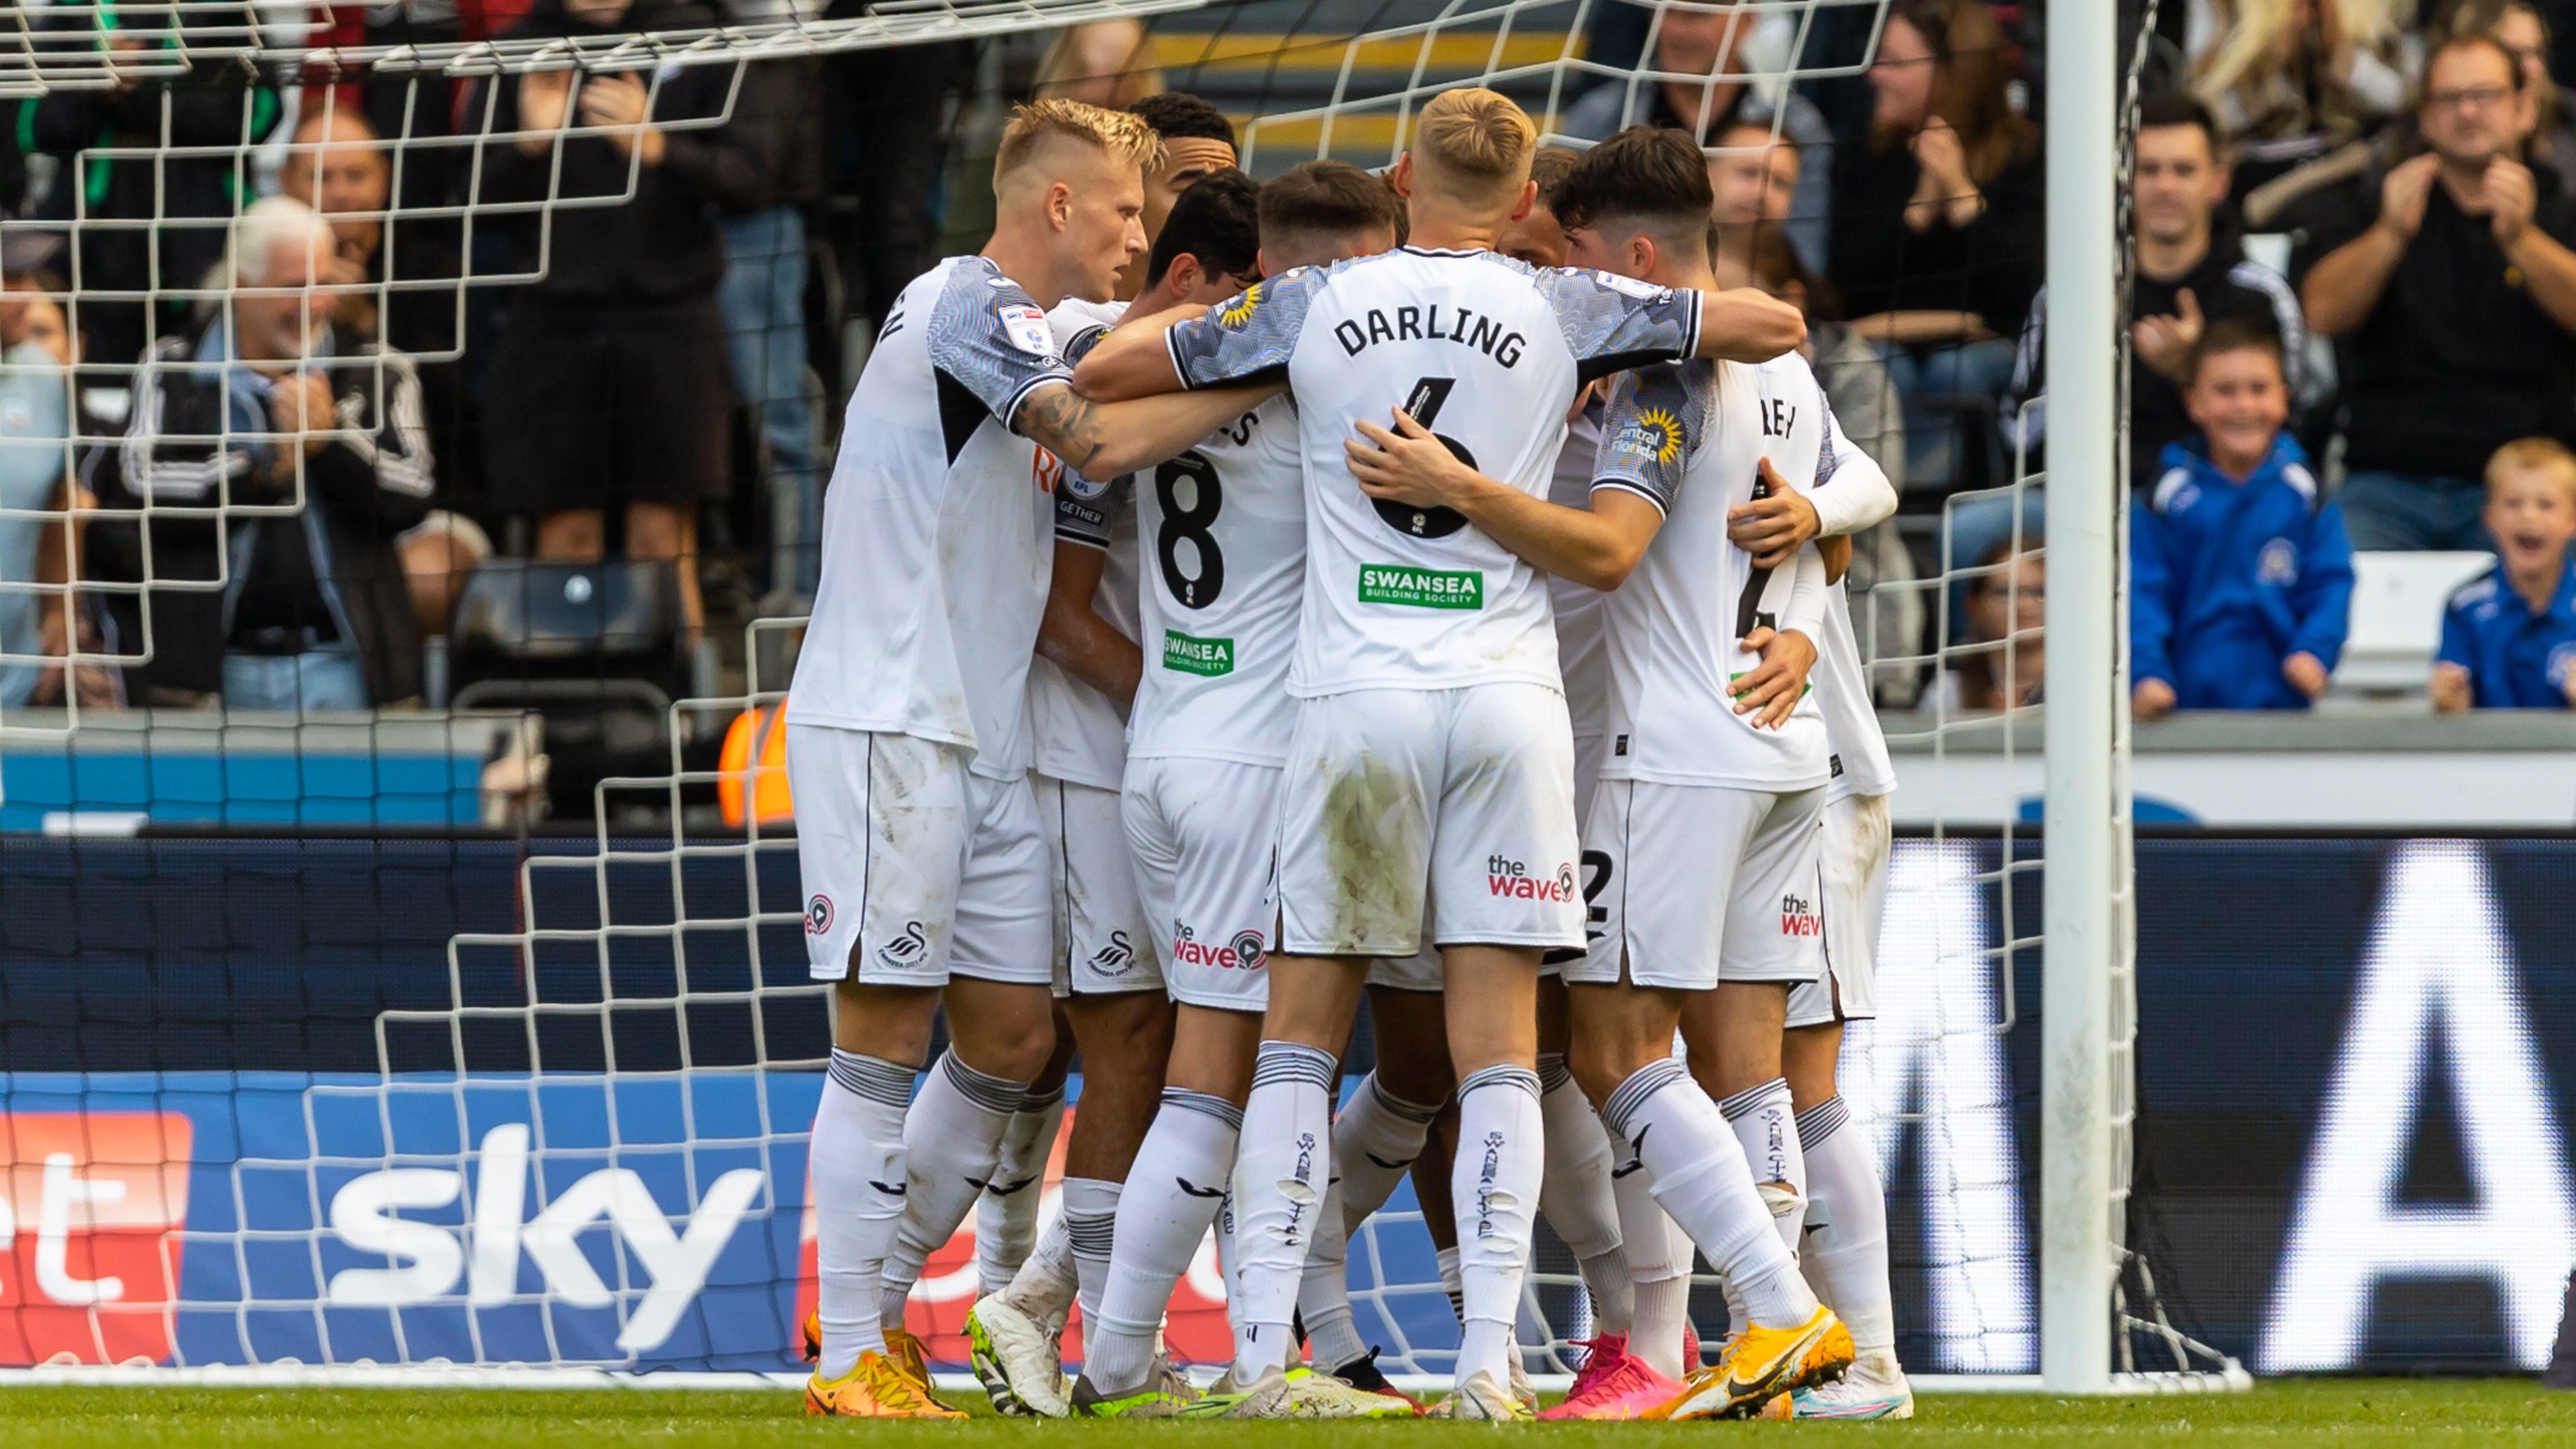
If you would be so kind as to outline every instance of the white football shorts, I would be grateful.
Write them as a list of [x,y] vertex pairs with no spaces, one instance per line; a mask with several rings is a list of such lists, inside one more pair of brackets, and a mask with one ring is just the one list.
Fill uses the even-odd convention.
[[1000,781],[971,773],[962,747],[908,735],[789,723],[787,741],[788,770],[796,807],[810,974],[817,980],[845,980],[855,965],[862,984],[939,988],[953,975],[1017,984],[1050,985],[1046,849],[1025,773]]
[[[1586,944],[1582,947],[1554,950],[1546,954],[1541,969],[1542,976],[1558,976],[1565,962],[1579,958],[1601,934],[1607,910],[1599,901],[1608,877],[1607,857],[1586,846],[1579,852],[1577,880],[1583,903]],[[1577,735],[1574,740],[1574,795],[1577,821],[1587,829],[1591,818],[1591,803],[1597,791],[1600,772],[1607,758],[1609,739],[1605,734]]]
[[1563,967],[1568,982],[1612,985],[1620,979],[1623,951],[1631,981],[1639,985],[1686,990],[1712,990],[1720,981],[1804,983],[1821,976],[1823,920],[1815,898],[1822,786],[1784,793],[1607,779],[1599,784],[1585,844],[1605,857],[1602,934],[1582,959]]
[[1046,847],[1052,915],[1053,990],[1057,998],[1162,989],[1164,983],[1151,931],[1139,897],[1129,844],[1122,824],[1120,793],[1032,772],[1030,779]]
[[1881,795],[1849,795],[1826,804],[1823,814],[1819,867],[1827,976],[1792,990],[1786,1022],[1789,1027],[1815,1026],[1839,1020],[1864,1020],[1876,1017],[1874,979],[1888,877],[1892,833],[1888,797]]
[[1440,690],[1370,689],[1299,701],[1281,802],[1280,867],[1281,950],[1300,955],[1411,957],[1423,946],[1426,926],[1432,943],[1572,947],[1583,941],[1573,801],[1573,745],[1563,695],[1543,686],[1514,681]]
[[1148,939],[1161,956],[1164,983],[1173,1000],[1205,1009],[1261,1013],[1267,1005],[1267,941],[1276,910],[1273,896],[1280,768],[1196,757],[1153,757],[1128,761],[1121,798],[1125,848],[1131,850]]

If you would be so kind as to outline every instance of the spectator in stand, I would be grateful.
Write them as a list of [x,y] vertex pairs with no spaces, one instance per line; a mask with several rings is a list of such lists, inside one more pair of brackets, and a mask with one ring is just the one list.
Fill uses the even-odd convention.
[[1646,124],[1688,131],[1701,145],[1713,145],[1739,123],[1759,127],[1766,147],[1776,124],[1780,139],[1798,151],[1807,175],[1790,208],[1789,235],[1811,270],[1824,267],[1834,199],[1830,183],[1835,148],[1832,134],[1812,102],[1775,80],[1755,76],[1746,53],[1758,16],[1734,0],[1677,6],[1659,11],[1651,67],[1667,79],[1606,80],[1565,110],[1559,124],[1566,135],[1598,142],[1632,125]]
[[[2132,281],[2132,358],[2130,377],[2130,480],[2141,488],[2161,474],[2163,449],[2194,431],[2181,397],[2196,346],[2208,325],[2242,318],[2268,327],[2280,340],[2294,414],[2308,387],[2302,363],[2308,335],[2296,292],[2279,274],[2247,258],[2228,198],[2230,165],[2207,107],[2185,93],[2154,93],[2140,99],[2131,192],[2136,265]],[[2041,385],[2046,312],[2043,293],[2023,331],[2014,387],[2021,433],[2035,450],[2044,440],[2044,411],[2035,398]]]
[[[2012,377],[2017,334],[2041,274],[2041,184],[2039,130],[2008,103],[2003,33],[1980,0],[1895,0],[1869,77],[1878,103],[1868,138],[1835,154],[1831,277],[1858,329],[1877,345],[1907,403],[1908,483],[1947,486],[1964,476],[1952,446],[1964,427],[1990,419]],[[2001,440],[1993,426],[1974,426],[1971,445],[1983,449],[1989,478],[2002,472]]]
[[2401,110],[2419,51],[2412,32],[2418,0],[2210,0],[2206,23],[2195,23],[2191,88],[2212,108],[2222,136],[2246,161],[2248,183],[2258,182],[2359,138]]
[[2565,111],[2559,90],[2548,68],[2553,41],[2549,22],[2529,0],[2459,0],[2445,12],[2435,31],[2441,35],[2489,34],[2512,54],[2522,74],[2528,104],[2526,112],[2527,162],[2536,166],[2544,164],[2558,173],[2562,192],[2576,194],[2576,128]]
[[[658,123],[724,115],[740,63],[682,67],[664,79],[648,64],[640,70],[559,70],[504,77],[486,160],[486,196],[504,199],[630,197],[623,204],[557,207],[543,277],[513,295],[485,381],[484,451],[494,506],[536,515],[534,554],[549,561],[592,562],[607,556],[611,515],[622,521],[626,559],[673,562],[692,639],[703,625],[696,542],[697,510],[729,492],[729,423],[733,391],[717,294],[727,267],[720,210],[760,208],[772,195],[784,142],[775,109],[756,100],[766,88],[754,74],[727,124],[709,129],[666,129]],[[540,0],[508,35],[524,40],[711,28],[717,17],[698,0]],[[603,135],[564,137],[571,125],[616,128]]]
[[[1237,141],[1234,126],[1222,111],[1198,96],[1181,92],[1156,92],[1127,107],[1153,127],[1164,143],[1163,164],[1145,177],[1143,224],[1147,237],[1157,237],[1179,194],[1209,173],[1237,166]],[[1122,272],[1118,296],[1131,301],[1143,290],[1151,256],[1141,254]]]
[[1150,36],[1142,22],[1129,17],[1076,24],[1059,32],[1039,62],[1033,82],[1033,97],[1074,99],[1108,109],[1125,109],[1164,90],[1164,78],[1155,60]]
[[[225,252],[225,221],[251,193],[246,153],[221,149],[258,145],[277,123],[279,94],[247,66],[209,58],[171,79],[144,78],[101,89],[63,88],[20,102],[16,117],[21,148],[56,158],[61,168],[37,219],[62,222],[162,222],[152,226],[79,226],[77,276],[84,292],[127,293],[193,288]],[[85,297],[77,310],[86,367],[124,367],[144,352],[148,337],[169,337],[183,328],[189,299],[168,296],[153,301]],[[121,29],[113,5],[74,3],[40,11],[42,32],[55,32],[65,43],[96,43],[117,52],[179,48],[180,30],[200,21],[211,28],[240,22],[191,8],[181,19],[138,20]],[[154,155],[160,147],[217,148],[217,154]],[[96,153],[110,148],[132,148],[114,157]]]
[[[1807,172],[1799,147],[1773,138],[1767,124],[1738,120],[1713,136],[1710,145],[1718,150],[1708,161],[1714,202],[1711,215],[1721,226],[1750,227],[1761,222],[1784,230],[1794,214],[1798,189]],[[1801,255],[1801,265],[1814,270]]]
[[371,122],[358,110],[332,107],[300,117],[279,175],[280,190],[331,219],[337,246],[329,268],[334,327],[345,342],[378,342],[415,360],[441,491],[453,495],[476,469],[466,462],[474,435],[456,360],[458,347],[457,318],[463,261],[437,229],[388,222],[392,166],[388,149]]
[[2134,713],[2152,719],[2172,709],[2304,709],[2325,690],[2346,636],[2353,579],[2350,545],[2336,504],[2323,498],[2297,441],[2286,430],[2289,397],[2279,339],[2260,319],[2230,319],[2212,323],[2195,348],[2184,403],[2200,434],[2164,448],[2162,478],[2132,507],[2130,600]]
[[2487,464],[2486,526],[2497,542],[2498,562],[2489,571],[2454,591],[2448,600],[2430,694],[2436,709],[2453,713],[2474,708],[2566,708],[2576,705],[2576,569],[2569,568],[2568,549],[2576,539],[2576,456],[2554,438],[2525,438],[2505,444]]
[[[950,145],[945,118],[949,96],[973,75],[975,41],[943,41],[930,44],[844,52],[821,59],[822,205],[817,220],[831,244],[846,291],[846,325],[859,336],[872,339],[883,314],[905,287],[933,263],[939,231],[938,200]],[[865,17],[873,0],[834,0],[823,12],[827,20]]]
[[819,578],[822,444],[807,386],[809,347],[806,324],[807,246],[805,215],[820,189],[817,61],[798,57],[751,67],[738,103],[775,130],[778,143],[772,185],[756,204],[735,196],[724,205],[721,223],[727,265],[717,299],[725,320],[730,371],[738,394],[747,402],[763,450],[773,543],[770,586],[774,609],[801,613]]
[[1945,717],[1970,712],[1992,712],[2040,702],[2044,675],[2045,562],[2036,537],[2024,538],[2017,553],[2014,538],[1998,539],[1978,560],[1966,591],[1964,641],[1944,651],[1945,668],[1917,704],[1920,711]]
[[2522,72],[2502,44],[2481,35],[2444,40],[2429,59],[2418,115],[2426,151],[2320,199],[2301,254],[2301,293],[2310,326],[2342,341],[2346,480],[2339,495],[2356,549],[2484,549],[2479,473],[2496,448],[2515,437],[2566,434],[2576,374],[2576,200],[2560,190],[2555,172],[2526,167],[2513,142],[2524,97]]
[[221,503],[301,507],[291,514],[154,517],[146,553],[131,525],[94,528],[99,576],[150,585],[150,636],[130,593],[110,597],[122,654],[152,654],[138,670],[142,698],[177,705],[219,696],[229,709],[352,710],[409,702],[420,693],[419,641],[396,539],[428,513],[433,483],[417,378],[409,358],[371,343],[344,345],[332,323],[333,301],[315,290],[333,263],[337,242],[330,222],[294,199],[280,196],[258,201],[234,224],[228,303],[195,339],[168,338],[137,378],[133,428],[93,476],[107,508],[206,509]]
[[[0,663],[0,709],[64,704],[63,666],[32,663],[32,657],[66,657],[76,636],[86,652],[97,652],[99,641],[80,598],[67,589],[80,579],[82,527],[72,513],[95,502],[74,481],[69,467],[71,335],[59,304],[43,293],[63,290],[59,278],[10,278],[11,300],[0,318],[0,432],[0,655],[19,656],[16,662]],[[112,671],[85,665],[75,671],[80,704],[107,707],[119,702]]]

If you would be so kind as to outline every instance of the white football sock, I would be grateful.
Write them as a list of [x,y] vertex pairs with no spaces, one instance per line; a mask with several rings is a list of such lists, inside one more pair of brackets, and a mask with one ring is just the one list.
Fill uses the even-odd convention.
[[1297,1352],[1290,1326],[1307,1253],[1328,1185],[1332,1086],[1339,1070],[1332,1054],[1295,1043],[1264,1040],[1260,1045],[1233,1178],[1237,1219],[1237,1298],[1230,1306],[1235,1339],[1237,1383],[1248,1383],[1270,1368],[1286,1368]]
[[1761,1195],[1772,1216],[1775,1229],[1793,1256],[1799,1251],[1806,1206],[1807,1174],[1796,1127],[1790,1090],[1784,1078],[1779,1078],[1731,1096],[1719,1104],[1720,1111],[1736,1134]]
[[1238,1147],[1242,1111],[1218,1096],[1167,1086],[1118,1202],[1111,1266],[1095,1315],[1086,1308],[1084,1371],[1096,1389],[1116,1395],[1141,1386],[1150,1372],[1156,1337],[1172,1293],[1219,1213]]
[[1877,1167],[1877,1150],[1865,1126],[1851,1120],[1848,1107],[1838,1095],[1798,1116],[1797,1123],[1809,1171],[1810,1207],[1806,1218],[1814,1228],[1803,1267],[1818,1294],[1844,1320],[1861,1352],[1893,1349],[1895,1334],[1889,1277],[1886,1206]]
[[1067,1178],[1062,1183],[1061,1208],[1077,1276],[1077,1302],[1087,1331],[1099,1311],[1099,1297],[1109,1273],[1117,1210],[1122,1184],[1101,1179]]
[[[1683,1336],[1687,1321],[1692,1245],[1652,1197],[1653,1179],[1633,1153],[1621,1142],[1610,1177],[1622,1235],[1622,1255],[1633,1286],[1633,1311],[1628,1350],[1665,1378],[1678,1379],[1683,1375]],[[1611,1141],[1606,1123],[1596,1129]]]
[[1509,1382],[1513,1333],[1527,1269],[1544,1158],[1544,1129],[1538,1078],[1530,1069],[1504,1063],[1470,1073],[1459,1083],[1460,1143],[1451,1179],[1458,1226],[1463,1323],[1455,1381],[1462,1386],[1477,1372],[1489,1373],[1496,1383]]
[[1003,1134],[1025,1093],[1026,1084],[989,1075],[963,1063],[951,1049],[927,1073],[905,1124],[907,1202],[893,1247],[886,1259],[880,1309],[887,1320],[900,1322],[905,1301],[929,1255],[953,1235],[993,1175]]
[[1610,1141],[1591,1105],[1574,1082],[1562,1055],[1548,1054],[1537,1058],[1546,1149],[1538,1209],[1576,1258],[1592,1305],[1595,1334],[1628,1334],[1633,1316],[1633,1284],[1622,1250],[1621,1228],[1610,1176],[1612,1161]]
[[817,1232],[818,1305],[822,1324],[821,1374],[828,1380],[847,1374],[863,1351],[885,1349],[879,1301],[882,1267],[906,1204],[904,1122],[916,1075],[913,1067],[834,1049],[810,1138],[809,1164]]
[[1315,1366],[1330,1370],[1364,1356],[1368,1350],[1357,1334],[1348,1292],[1347,1241],[1339,1175],[1340,1162],[1337,1155],[1301,1277],[1297,1312]]
[[1073,1305],[1079,1280],[1060,1203],[1058,1212],[1042,1229],[1037,1244],[1003,1292],[1010,1305],[1051,1327],[1060,1328]]
[[1668,1059],[1639,1068],[1612,1096],[1602,1115],[1642,1159],[1657,1202],[1686,1229],[1717,1271],[1729,1277],[1757,1322],[1773,1328],[1803,1324],[1814,1312],[1817,1303],[1774,1230],[1738,1142],[1714,1103],[1692,1082],[1682,1064]]
[[993,1176],[977,1206],[976,1257],[980,1298],[1008,1285],[1032,1250],[1037,1234],[1043,1176],[1064,1110],[1063,1090],[1059,1087],[1042,1095],[1026,1094],[1006,1127]]
[[1445,1103],[1417,1104],[1389,1094],[1374,1071],[1360,1081],[1334,1123],[1332,1138],[1336,1175],[1341,1178],[1342,1227],[1349,1230],[1383,1207],[1425,1144],[1430,1126]]
[[1464,1314],[1459,1251],[1456,1247],[1436,1248],[1436,1265],[1445,1293],[1452,1305],[1453,1315],[1463,1324]]

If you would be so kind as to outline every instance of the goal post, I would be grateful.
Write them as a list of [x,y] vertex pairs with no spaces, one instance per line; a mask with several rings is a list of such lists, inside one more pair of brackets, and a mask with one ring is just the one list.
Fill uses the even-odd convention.
[[2112,968],[2119,951],[2114,891],[2127,874],[2117,822],[2119,531],[2117,370],[2119,354],[2115,207],[2118,147],[2117,6],[2094,3],[2051,7],[2046,42],[2048,396],[2051,482],[2045,532],[2050,576],[2045,608],[2045,743],[2040,1253],[2041,1373],[2049,1391],[2099,1394],[2111,1388],[2112,1298],[2116,1264],[2112,1135]]

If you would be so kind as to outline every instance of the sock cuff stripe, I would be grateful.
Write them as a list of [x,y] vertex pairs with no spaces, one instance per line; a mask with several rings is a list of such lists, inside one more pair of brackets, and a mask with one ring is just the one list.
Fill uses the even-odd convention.
[[831,1052],[828,1075],[832,1083],[863,1099],[898,1108],[909,1107],[913,1094],[916,1070],[905,1065],[835,1048]]
[[1066,1213],[1064,1217],[1068,1242],[1076,1256],[1098,1259],[1111,1256],[1114,1233],[1115,1213],[1093,1216]]
[[1015,1110],[1019,1113],[1044,1112],[1052,1109],[1062,1103],[1066,1089],[1060,1084],[1042,1092],[1032,1090],[1023,1092]]
[[975,1106],[999,1115],[1012,1115],[1020,1109],[1028,1084],[1009,1080],[983,1072],[964,1063],[952,1050],[941,1057],[941,1070],[951,1084]]
[[1570,1068],[1563,1054],[1550,1053],[1539,1055],[1536,1060],[1537,1075],[1543,1093],[1553,1093],[1571,1080]]
[[1459,1082],[1458,1094],[1462,1104],[1470,1093],[1483,1088],[1515,1087],[1528,1092],[1534,1100],[1541,1095],[1540,1079],[1535,1071],[1510,1064],[1496,1064],[1469,1074]]
[[1163,1107],[1199,1113],[1216,1119],[1239,1132],[1242,1125],[1243,1109],[1217,1095],[1186,1089],[1167,1087],[1162,1092],[1160,1102]]
[[1734,1094],[1718,1102],[1721,1113],[1730,1123],[1751,1111],[1776,1094],[1784,1098],[1789,1094],[1785,1077],[1780,1077]]
[[1370,1092],[1377,1102],[1391,1114],[1404,1120],[1426,1125],[1435,1120],[1446,1103],[1423,1104],[1396,1096],[1386,1088],[1376,1073],[1372,1072],[1367,1080]]
[[1289,1042],[1265,1041],[1259,1045],[1253,1081],[1254,1087],[1281,1084],[1312,1084],[1330,1092],[1338,1072],[1338,1062],[1333,1055],[1313,1047]]
[[1851,1113],[1848,1105],[1838,1095],[1796,1116],[1795,1123],[1803,1147],[1810,1147],[1822,1143],[1848,1122]]
[[1652,1097],[1667,1087],[1686,1078],[1686,1068],[1676,1060],[1665,1058],[1640,1068],[1618,1087],[1604,1105],[1600,1115],[1623,1140],[1633,1141],[1634,1136],[1629,1127],[1630,1118]]

